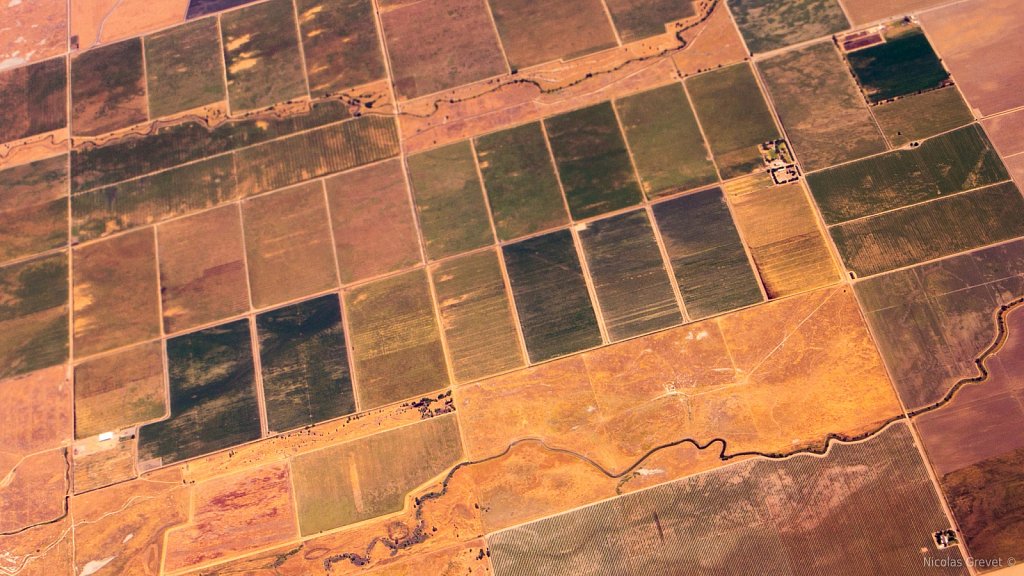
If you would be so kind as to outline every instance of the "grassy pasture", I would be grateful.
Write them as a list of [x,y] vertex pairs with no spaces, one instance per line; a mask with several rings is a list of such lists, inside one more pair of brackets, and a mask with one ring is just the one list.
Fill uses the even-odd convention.
[[229,101],[233,111],[258,109],[307,94],[307,86],[299,45],[293,3],[288,0],[271,0],[264,3],[256,4],[223,14],[220,18],[226,68]]
[[0,379],[63,363],[68,355],[68,258],[65,252],[5,267],[0,268]]
[[605,0],[620,37],[624,43],[630,42],[652,36],[665,33],[667,23],[692,17],[696,15],[695,2],[688,0]]
[[941,196],[990,184],[1010,178],[995,150],[980,127],[975,124],[926,140],[917,148],[896,151],[858,161],[809,175],[807,181],[827,223],[833,224],[909,205]]
[[972,123],[974,118],[955,85],[904,97],[872,107],[872,113],[891,145],[898,147],[913,141],[919,140]]
[[887,33],[887,42],[849,53],[845,55],[855,76],[870,101],[875,103],[910,94],[938,86],[949,77],[931,46],[927,38],[919,28],[902,30],[894,37]]
[[681,84],[675,83],[666,86],[620,99],[614,102],[644,191],[648,198],[702,186],[717,181],[717,174],[691,108]]
[[611,102],[606,102],[546,119],[545,123],[554,157],[572,216],[576,219],[583,219],[639,203],[641,199],[641,192]]
[[783,2],[772,0],[728,0],[728,5],[751,53],[761,53],[836,33],[850,27],[838,0],[794,0]]
[[500,240],[507,240],[563,225],[568,221],[564,202],[554,167],[540,123],[536,122],[482,136],[475,139],[475,148],[497,234]]
[[567,60],[600,50],[616,46],[615,36],[601,0],[490,0],[489,4],[506,54],[513,70],[559,59]]
[[148,102],[151,117],[158,118],[222,101],[226,98],[223,78],[224,67],[216,18],[205,18],[144,37]]
[[54,58],[22,67],[0,72],[0,99],[4,104],[0,109],[0,143],[21,139],[63,128],[67,125],[67,110],[66,106],[67,90],[66,60],[62,58]]
[[68,243],[67,222],[68,213],[67,200],[68,175],[66,154],[0,171],[0,262],[19,258],[62,246]]
[[302,44],[311,93],[314,97],[365,84],[386,77],[386,72],[376,27],[372,0],[296,0]]

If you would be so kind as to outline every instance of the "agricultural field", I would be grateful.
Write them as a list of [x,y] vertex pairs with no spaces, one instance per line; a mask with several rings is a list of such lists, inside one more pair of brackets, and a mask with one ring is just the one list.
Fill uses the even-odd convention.
[[190,23],[145,37],[146,82],[149,112],[152,117],[156,118],[170,115],[223,101],[226,97],[224,78],[224,63],[221,52],[217,19],[205,18]]
[[12,68],[63,54],[67,43],[68,29],[68,13],[66,0],[44,0],[40,2],[9,4],[5,7],[3,14],[8,26],[0,27],[0,69]]
[[899,147],[911,142],[920,140],[970,124],[975,120],[955,85],[942,88],[908,96],[873,107],[872,113],[886,139],[893,147]]
[[64,58],[55,58],[25,67],[0,72],[0,96],[6,104],[0,111],[0,143],[22,139],[62,128],[67,125],[66,99],[67,95],[67,77],[65,73],[66,62]]
[[846,57],[859,84],[870,102],[876,103],[938,87],[949,77],[921,29],[913,26],[897,26],[885,29],[884,36],[886,42],[848,53]]
[[681,1],[667,0],[605,0],[619,36],[624,44],[644,38],[664,33],[671,22],[689,19],[697,15],[696,3],[688,0]]
[[751,53],[762,53],[821,37],[828,36],[849,28],[849,24],[839,0],[798,0],[787,2],[775,2],[771,0],[728,0],[728,5]]
[[386,73],[371,0],[297,0],[295,4],[298,16],[303,52],[311,95],[316,96],[335,93],[344,89],[358,86],[386,77]]
[[70,304],[68,291],[68,257],[65,252],[0,268],[0,329],[4,335],[0,342],[0,377],[5,378],[64,363],[68,356],[68,329]]
[[71,59],[70,65],[71,119],[72,131],[77,135],[97,135],[148,120],[148,106],[146,96],[146,82],[143,52],[141,39],[136,38],[86,51]]
[[490,0],[490,6],[505,53],[512,69],[520,69],[558,59],[569,60],[589,53],[617,46],[615,35],[601,0]]
[[160,419],[166,415],[166,408],[163,360],[161,345],[155,342],[140,345],[107,355],[88,360],[76,366],[74,374],[75,434],[76,438],[84,438],[106,432],[119,430],[143,423]]
[[21,258],[66,245],[68,241],[67,234],[68,205],[67,198],[68,175],[67,170],[67,157],[63,155],[5,169],[0,171],[0,250],[0,263]]

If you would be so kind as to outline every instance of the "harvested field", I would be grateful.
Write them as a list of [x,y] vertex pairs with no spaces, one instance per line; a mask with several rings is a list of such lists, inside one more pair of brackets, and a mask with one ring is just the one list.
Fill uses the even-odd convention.
[[472,148],[469,140],[408,157],[409,176],[428,259],[438,259],[488,245],[494,242],[481,183],[476,167]]
[[70,47],[72,51],[90,49],[100,45],[136,37],[144,33],[169,27],[184,21],[184,14],[189,0],[77,0],[68,3],[70,19]]
[[749,261],[721,190],[714,188],[653,205],[653,213],[675,276],[689,319],[699,319],[763,301],[757,278]]
[[1024,241],[1013,242],[864,280],[855,284],[856,291],[898,392],[909,411],[938,402],[957,380],[975,375],[974,358],[996,338],[995,309],[1024,293]]
[[569,354],[602,344],[602,338],[571,233],[566,229],[512,244],[503,247],[503,255],[530,361],[534,363]]
[[544,121],[557,167],[571,214],[574,219],[583,219],[637,204],[641,201],[641,191],[636,179],[629,155],[611,103],[606,102],[589,107],[549,118]]
[[906,150],[898,150],[809,175],[808,183],[826,222],[832,224],[863,217],[947,195],[999,182],[1009,177],[996,152],[978,125],[972,125],[923,141],[919,147]]
[[731,11],[751,53],[761,53],[836,33],[849,28],[849,24],[838,0],[798,0],[787,2],[778,2],[771,0],[729,0],[728,4]]
[[166,341],[170,388],[170,419],[143,426],[139,429],[138,458],[139,468],[143,470],[164,465],[231,447],[260,437],[260,419],[248,319],[244,319],[170,339]]
[[145,37],[145,54],[149,109],[151,117],[158,118],[222,101],[226,98],[224,79],[224,67],[216,18],[207,18],[199,20]]
[[135,469],[135,435],[127,435],[106,441],[104,446],[94,449],[83,449],[81,444],[75,446],[73,460],[74,484],[75,493],[79,494],[127,481],[137,476]]
[[139,37],[83,52],[71,59],[71,98],[72,130],[75,135],[98,135],[149,120],[142,42]]
[[668,23],[693,17],[698,14],[694,6],[695,2],[688,0],[679,1],[673,0],[607,0],[607,5],[620,37],[624,43],[630,42],[651,36],[665,33]]
[[239,187],[243,194],[249,195],[265,192],[396,156],[399,152],[398,138],[394,119],[380,116],[365,116],[353,120],[245,149],[236,153]]
[[257,109],[309,94],[299,46],[293,3],[288,0],[271,0],[228,13],[220,17],[229,102],[233,111]]
[[1012,181],[834,226],[829,229],[848,269],[861,276],[866,276],[1018,237],[1024,235],[1024,199]]
[[68,241],[67,230],[67,191],[68,179],[66,154],[0,171],[0,262],[16,259],[66,245]]
[[477,157],[498,238],[504,241],[560,226],[568,222],[565,205],[543,131],[539,121],[514,128],[493,133],[476,138],[474,142]]
[[790,142],[799,155],[801,166],[805,171],[816,170],[886,150],[885,140],[874,123],[862,96],[853,82],[841,57],[831,42],[822,42],[773,57],[758,64]]
[[67,126],[66,100],[67,96],[66,63],[65,57],[48,60],[20,68],[0,72],[0,98],[5,104],[0,110],[0,143],[18,140],[56,130]]
[[162,224],[157,228],[158,238],[161,294],[164,329],[166,333],[178,332],[248,311],[249,307],[248,283],[240,212],[237,206],[226,206]]
[[349,366],[339,297],[335,293],[261,314],[256,318],[262,373],[262,381],[269,429],[274,432],[281,432],[327,420],[352,412],[356,409]]
[[614,342],[679,324],[683,319],[650,222],[645,210],[639,210],[591,222],[579,231],[579,237],[609,338]]
[[336,287],[338,283],[332,248],[332,239],[323,188],[320,182],[309,183],[248,200],[242,204],[243,224],[252,302],[255,307],[261,308]]
[[857,80],[870,102],[876,103],[940,86],[949,77],[923,32],[916,26],[899,26],[885,31],[886,42],[847,54],[846,57]]
[[160,336],[159,290],[154,232],[148,228],[99,242],[75,248],[74,257],[74,333],[76,357],[83,357]]
[[843,0],[843,5],[851,21],[856,25],[860,25],[880,20],[894,18],[922,11],[937,5],[945,4],[947,0],[888,0],[882,3],[875,0]]
[[379,38],[377,32],[372,0],[296,0],[303,50],[308,77],[310,92],[315,96],[326,95],[387,77]]
[[615,35],[601,0],[490,0],[489,4],[510,66],[515,70],[558,59],[569,60],[593,52],[617,46]]
[[485,0],[384,0],[379,11],[396,91],[400,98],[407,99],[430,94],[505,73],[509,71]]
[[1019,59],[1008,56],[1024,53],[1024,20],[1021,16],[1024,3],[1020,0],[995,0],[982,3],[956,3],[920,15],[920,20],[931,41],[956,80],[970,106],[982,117],[1024,105],[1024,76]]
[[[443,472],[463,456],[457,420],[452,414],[302,455],[293,460],[294,479],[300,527],[303,535],[309,535],[402,510],[409,492]],[[390,454],[389,458],[381,458],[381,454]]]
[[449,380],[439,330],[435,316],[426,273],[421,269],[354,288],[344,295],[353,354],[353,367],[356,378],[357,404],[364,410],[447,387]]
[[76,366],[74,372],[75,418],[75,438],[85,438],[107,432],[116,431],[142,423],[163,418],[167,412],[162,347],[159,342],[153,342],[89,360]]
[[4,25],[0,25],[0,69],[12,68],[53,57],[65,53],[67,45],[68,7],[67,0],[43,0],[36,2],[23,2],[12,5],[8,3],[3,10]]
[[1005,160],[1009,162],[1009,157],[1024,152],[1024,138],[1020,138],[1024,131],[1024,110],[1021,110],[984,119],[980,121],[992,143]]
[[0,335],[0,379],[63,363],[68,358],[68,319],[69,303],[67,283],[68,271],[68,258],[66,252],[5,267],[0,270]]
[[695,118],[693,110],[681,85],[674,83],[666,86],[617,100],[615,104],[644,193],[649,198],[702,186],[717,181],[717,174]]
[[743,63],[687,78],[686,86],[692,98],[694,107],[723,179],[747,174],[762,166],[762,159],[758,148],[760,144],[780,138],[780,134],[759,87],[749,64]]
[[838,271],[800,183],[793,183],[775,188],[768,188],[738,197],[734,204],[737,225],[743,235],[769,298],[775,298],[838,282]]
[[341,174],[327,179],[325,183],[341,282],[347,283],[410,267],[421,261],[418,235],[401,160],[396,159]]
[[[496,574],[526,575],[605,573],[670,573],[678,566],[699,566],[709,573],[738,575],[756,573],[874,575],[878,564],[903,574],[929,575],[935,571],[927,562],[966,562],[957,547],[937,551],[931,541],[932,532],[949,525],[908,427],[897,423],[879,436],[860,444],[835,444],[824,458],[801,456],[785,461],[754,459],[724,470],[681,480],[491,535],[488,539]],[[812,510],[802,505],[809,489],[824,496],[820,506]],[[839,550],[835,545],[836,533],[846,534],[847,544]],[[968,574],[966,568],[944,570],[948,574]],[[849,529],[852,516],[858,519],[857,529]],[[799,558],[814,558],[813,562],[800,562]]]
[[974,119],[956,86],[950,86],[909,96],[876,106],[871,110],[880,128],[892,146],[897,147],[944,132],[950,131],[973,122]]
[[434,265],[431,274],[454,375],[457,381],[470,381],[522,366],[524,361],[500,262],[495,251],[489,250],[463,256]]
[[71,200],[73,238],[80,241],[91,240],[218,205],[234,199],[240,195],[235,184],[234,162],[230,155],[221,155],[207,160],[182,166],[141,178],[74,195]]
[[288,463],[277,463],[271,465],[197,484],[193,489],[194,497],[191,523],[168,531],[164,564],[164,570],[170,571],[207,564],[224,557],[255,550],[297,536],[298,529]]

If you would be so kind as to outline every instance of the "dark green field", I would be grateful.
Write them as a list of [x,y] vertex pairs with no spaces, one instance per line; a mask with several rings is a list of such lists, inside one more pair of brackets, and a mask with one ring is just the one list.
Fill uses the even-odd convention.
[[339,298],[336,293],[260,314],[256,318],[264,393],[269,430],[280,432],[323,421],[354,412],[356,408],[349,369]]
[[562,230],[503,247],[503,253],[530,361],[535,363],[600,345],[602,338],[571,234],[568,230]]
[[715,188],[654,205],[653,212],[674,271],[688,316],[692,319],[699,319],[763,301],[758,282],[720,189]]
[[448,349],[455,377],[458,381],[470,381],[518,367],[524,364],[514,319],[500,264],[496,252],[489,250],[459,257],[436,265],[431,271]]
[[235,184],[233,159],[231,155],[222,155],[199,162],[175,168],[139,179],[78,194],[72,195],[72,236],[80,241],[93,239],[220,204],[239,197]]
[[126,127],[148,120],[145,68],[141,38],[134,38],[86,51],[71,59],[70,68],[72,130],[75,135],[96,135]]
[[614,342],[679,324],[683,319],[650,222],[644,209],[589,223],[579,234],[580,239],[609,337]]
[[945,70],[923,32],[918,28],[900,32],[898,36],[888,37],[886,42],[847,54],[847,58],[855,76],[870,101],[875,103],[939,86],[949,75]]
[[435,318],[426,271],[416,270],[354,288],[344,295],[353,355],[353,363],[359,407],[365,410],[443,388],[450,384],[438,326]]
[[695,16],[694,2],[687,0],[607,0],[606,3],[621,39],[625,43],[651,36],[666,33],[666,23]]
[[221,24],[229,99],[232,110],[237,111],[261,108],[307,94],[307,89],[292,1],[284,0],[271,0],[264,3],[252,5],[221,15]]
[[650,198],[678,191],[699,187],[717,181],[717,175],[693,112],[681,85],[675,82],[667,86],[617,100],[615,104],[639,175],[644,193]]
[[475,147],[497,234],[500,240],[508,240],[562,225],[568,221],[565,205],[540,123],[536,122],[479,137],[475,141]]
[[145,37],[145,52],[149,107],[151,116],[156,118],[223,101],[226,97],[223,77],[224,69],[216,18],[204,18]]
[[494,243],[485,201],[470,142],[464,141],[408,157],[409,177],[428,257],[432,259],[442,258]]
[[0,269],[0,379],[63,363],[68,357],[68,261],[66,252],[6,267]]
[[848,268],[861,276],[867,276],[1024,235],[1024,199],[1015,185],[1008,182],[997,185],[831,227],[830,232]]
[[687,78],[686,85],[692,98],[694,107],[722,177],[728,178],[748,174],[763,165],[758,146],[765,142],[778,139],[780,134],[749,64],[742,63]]
[[66,106],[67,92],[66,62],[64,58],[56,58],[38,63],[6,71],[0,73],[0,102],[4,102],[0,109],[0,143],[25,138],[59,129],[67,125],[67,110]]
[[809,175],[807,181],[827,223],[832,224],[912,204],[956,192],[967,190],[1005,180],[1010,178],[995,150],[980,127],[976,124],[924,141],[918,148],[894,151]]
[[0,263],[62,246],[68,242],[67,233],[67,155],[61,155],[0,171]]
[[849,24],[838,0],[790,0],[783,2],[775,0],[728,0],[728,5],[751,53],[761,53],[820,37],[827,36],[849,28]]
[[306,66],[309,76],[310,90],[314,97],[361,85],[386,76],[371,0],[296,0]]
[[166,420],[142,426],[139,430],[138,460],[143,468],[148,464],[167,464],[228,448],[261,437],[260,420],[249,326],[249,321],[244,319],[167,340],[166,346],[169,376],[171,417]]
[[641,199],[641,193],[611,102],[607,102],[549,118],[545,122],[550,142],[572,216],[576,219],[584,219],[639,203]]
[[973,122],[974,118],[955,85],[908,96],[872,107],[873,114],[881,129],[891,144],[896,147],[960,127]]

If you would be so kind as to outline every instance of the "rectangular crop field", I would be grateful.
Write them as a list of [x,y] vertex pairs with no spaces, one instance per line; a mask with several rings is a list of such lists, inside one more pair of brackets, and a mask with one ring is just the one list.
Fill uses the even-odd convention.
[[67,84],[66,61],[63,57],[49,60],[23,67],[0,72],[0,101],[4,101],[4,106],[0,108],[0,143],[21,139],[63,128],[67,125]]
[[145,121],[149,118],[146,94],[146,82],[141,38],[134,38],[86,51],[71,59],[71,74],[72,128],[75,135],[98,135]]
[[455,378],[460,381],[469,381],[522,366],[524,361],[500,262],[495,251],[489,250],[461,256],[436,265],[430,270]]
[[0,268],[0,332],[3,336],[0,340],[0,379],[60,364],[67,359],[69,346],[68,337],[68,257],[65,252],[5,267]]
[[742,63],[688,78],[685,83],[693,100],[694,107],[722,177],[731,178],[752,172],[763,164],[758,146],[763,143],[778,139],[780,134],[749,64]]
[[696,15],[695,2],[688,0],[605,0],[620,37],[624,43],[632,42],[647,37],[665,33],[667,23],[692,17]]
[[617,341],[676,325],[684,321],[646,210],[638,210],[589,223],[579,231],[580,240],[610,341]]
[[949,77],[921,29],[915,26],[899,26],[885,31],[886,42],[848,53],[846,57],[861,87],[870,101],[876,103],[939,86]]
[[773,0],[728,0],[728,5],[751,53],[761,53],[836,33],[850,27],[838,0],[792,0],[784,2]]
[[310,90],[314,97],[338,92],[344,89],[358,86],[386,77],[386,72],[376,26],[372,0],[296,0],[303,49]]
[[535,363],[603,344],[601,334],[571,233],[567,230],[561,230],[504,246],[503,253],[529,357]]
[[763,301],[757,278],[750,263],[721,190],[716,188],[688,195],[653,205],[653,212],[679,287],[689,319],[699,319]]
[[808,176],[808,183],[826,222],[832,224],[865,216],[1005,180],[1010,178],[995,150],[980,127],[975,124],[923,141],[919,147],[906,150],[899,150],[847,164]]
[[595,216],[639,203],[641,199],[641,191],[636,179],[633,167],[611,103],[606,102],[546,119],[545,123],[554,157],[572,216],[577,220]]
[[76,357],[82,357],[157,337],[160,333],[158,277],[154,233],[150,228],[74,248],[74,332]]
[[334,260],[330,227],[323,188],[320,182],[312,182],[248,200],[242,204],[243,223],[250,284],[253,306],[260,308],[329,289],[337,286],[336,265]]
[[905,97],[873,107],[872,112],[879,126],[892,146],[898,147],[913,141],[919,140],[972,123],[974,119],[956,86],[949,86],[943,88]]
[[244,319],[170,339],[166,342],[170,389],[170,418],[139,428],[138,455],[139,466],[143,468],[164,465],[231,447],[260,437],[261,431],[249,321]]
[[149,109],[151,116],[157,118],[223,101],[226,97],[224,79],[224,61],[221,51],[218,27],[216,18],[205,18],[144,37]]
[[717,174],[692,109],[681,84],[675,83],[617,100],[615,104],[644,192],[648,198],[699,187],[717,181]]
[[418,234],[404,171],[399,158],[337,175],[325,180],[328,203],[341,282],[347,283],[410,267],[421,262]]
[[268,106],[307,94],[307,85],[301,57],[293,3],[288,0],[270,0],[221,15],[222,39],[225,59],[229,100],[233,111],[251,110]]
[[67,222],[68,215],[67,188],[68,182],[67,155],[61,155],[0,171],[0,263],[66,245],[68,241]]
[[162,345],[157,341],[89,360],[74,367],[75,438],[84,438],[105,432],[118,430],[164,417],[167,409],[164,379]]
[[408,157],[409,175],[427,253],[429,259],[439,259],[494,243],[486,204],[470,141],[464,141]]
[[345,305],[348,316],[358,403],[361,409],[369,409],[447,387],[449,380],[439,329],[435,316],[427,276],[424,270],[416,270],[354,288],[345,294]]
[[482,136],[473,140],[497,234],[500,240],[508,240],[563,225],[568,222],[565,204],[540,122],[536,122]]
[[616,46],[615,35],[601,0],[490,0],[489,4],[510,66],[515,70],[558,59],[567,60],[589,53]]
[[885,142],[835,46],[830,42],[821,42],[768,59],[758,64],[781,121],[805,171],[816,170],[886,150]]
[[830,227],[830,232],[848,268],[860,276],[867,276],[1024,235],[1024,199],[1011,181]]
[[321,297],[260,314],[256,318],[262,374],[263,387],[269,430],[281,432],[327,420],[356,411],[356,407],[349,368],[339,295],[330,294]]

